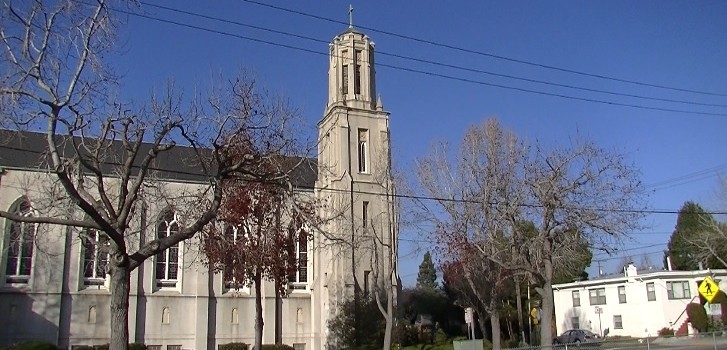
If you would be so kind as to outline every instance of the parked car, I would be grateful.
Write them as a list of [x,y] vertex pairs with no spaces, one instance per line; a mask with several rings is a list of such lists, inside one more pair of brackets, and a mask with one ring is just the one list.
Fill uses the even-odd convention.
[[585,343],[600,343],[602,339],[600,336],[588,330],[578,329],[574,329],[572,330],[568,330],[553,339],[553,344],[562,344]]

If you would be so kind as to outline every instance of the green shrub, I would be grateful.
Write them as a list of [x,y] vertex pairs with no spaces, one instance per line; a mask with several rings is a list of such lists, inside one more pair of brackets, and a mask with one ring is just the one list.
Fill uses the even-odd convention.
[[447,335],[442,328],[438,329],[435,335],[435,344],[439,345],[443,345],[448,343],[448,339]]
[[492,350],[493,348],[493,347],[492,343],[488,340],[487,339],[483,339],[483,350]]
[[675,331],[671,328],[665,327],[658,331],[658,335],[662,337],[673,337],[675,333]]
[[129,346],[129,350],[146,350],[146,345],[142,343],[130,343]]
[[96,350],[109,350],[110,344],[105,344],[101,345],[97,345],[93,347]]
[[507,340],[503,340],[501,346],[506,349],[514,348],[518,348],[520,345],[520,343],[518,339],[509,339]]
[[263,345],[262,346],[262,350],[294,350],[294,348],[292,346],[283,344],[278,345],[276,344],[265,344]]
[[94,350],[94,347],[90,345],[74,345],[73,348],[75,350]]
[[13,345],[5,349],[10,350],[60,350],[57,346],[51,343],[39,341],[32,341],[30,342],[24,342]]
[[701,304],[697,303],[689,303],[686,308],[687,313],[689,322],[691,322],[693,327],[697,329],[700,332],[706,332],[708,328],[708,317],[704,308]]
[[219,350],[248,350],[248,345],[244,343],[238,342],[232,342],[234,343],[221,344],[218,349]]

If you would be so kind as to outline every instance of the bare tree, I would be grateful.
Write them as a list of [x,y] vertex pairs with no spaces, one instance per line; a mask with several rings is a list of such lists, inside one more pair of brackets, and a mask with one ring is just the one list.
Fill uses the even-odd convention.
[[[509,264],[509,244],[502,244],[512,238],[512,224],[518,218],[525,195],[521,182],[526,150],[513,134],[502,129],[496,120],[490,119],[480,126],[472,126],[467,130],[456,157],[450,155],[446,144],[440,144],[429,156],[418,161],[417,177],[419,183],[428,196],[435,198],[436,206],[432,206],[423,201],[419,202],[419,212],[436,227],[436,238],[442,243],[443,249],[438,250],[443,261],[458,261],[486,273],[488,277],[485,282],[481,273],[477,274],[477,284],[474,277],[467,279],[471,288],[480,291],[477,295],[491,317],[493,329],[493,346],[498,349],[500,336],[497,296],[496,288],[484,290],[483,285],[495,286],[500,280],[506,257]],[[465,267],[464,272],[471,271]]]
[[539,286],[534,289],[542,297],[541,328],[541,345],[550,345],[552,340],[550,332],[553,310],[553,295],[552,286],[558,265],[570,261],[569,256],[579,245],[575,243],[583,239],[594,249],[607,249],[630,231],[639,227],[639,219],[643,216],[642,197],[643,193],[636,169],[626,163],[621,155],[607,151],[587,142],[578,142],[569,147],[555,148],[548,150],[538,147],[526,164],[525,181],[531,199],[523,215],[535,223],[537,234],[531,237],[519,237],[520,256],[525,258],[522,265],[516,267],[530,273]]
[[[435,198],[437,206],[432,207],[421,201],[420,212],[436,226],[439,241],[474,245],[483,257],[508,270],[528,273],[537,282],[536,292],[543,298],[541,328],[549,330],[552,324],[553,300],[552,287],[558,271],[568,270],[590,259],[590,252],[583,247],[608,250],[619,238],[639,225],[642,191],[635,167],[626,164],[621,155],[601,149],[588,142],[575,143],[569,147],[546,149],[537,146],[532,150],[521,145],[512,134],[503,132],[496,121],[489,121],[481,128],[473,127],[468,130],[456,158],[449,155],[445,145],[435,149],[432,155],[419,162],[418,179],[428,195]],[[541,334],[541,345],[548,345],[553,341],[548,330]],[[523,222],[533,222],[532,229],[524,229]]]
[[[215,218],[222,199],[222,181],[233,178],[261,181],[286,179],[294,165],[275,162],[274,158],[296,148],[297,141],[290,138],[296,113],[282,100],[271,99],[259,91],[253,79],[241,78],[226,82],[211,93],[209,98],[194,95],[187,105],[172,86],[160,97],[153,97],[146,107],[135,109],[107,100],[116,79],[102,63],[102,58],[113,42],[113,23],[106,1],[100,0],[90,4],[68,0],[49,5],[39,1],[3,3],[0,25],[0,37],[3,47],[2,75],[0,79],[0,114],[9,117],[14,125],[43,127],[46,146],[45,166],[38,180],[60,190],[52,198],[32,188],[26,190],[29,202],[40,215],[28,216],[0,210],[0,216],[14,221],[64,225],[101,232],[108,240],[109,261],[105,272],[110,276],[111,310],[110,348],[116,350],[127,349],[130,273],[147,259],[192,237]],[[138,223],[149,203],[162,203],[185,213],[186,220],[167,236],[145,241],[139,237],[144,230]],[[172,186],[173,178],[181,175],[163,164],[176,164],[199,183]],[[239,157],[230,157],[228,150],[242,142],[247,153]],[[279,164],[272,168],[260,165]]]

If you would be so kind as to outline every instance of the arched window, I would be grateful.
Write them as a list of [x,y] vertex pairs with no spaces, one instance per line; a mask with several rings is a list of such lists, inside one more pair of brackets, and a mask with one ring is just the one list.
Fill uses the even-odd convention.
[[88,323],[90,323],[95,324],[97,319],[96,305],[93,305],[89,307],[88,316]]
[[[6,279],[7,283],[28,283],[32,268],[32,260],[34,248],[34,240],[37,232],[38,224],[12,221],[8,220],[8,233],[9,239],[8,244],[6,266]],[[24,198],[16,203],[11,210],[15,215],[26,217],[33,217],[33,212],[31,206],[28,200]]]
[[[291,283],[303,284],[307,283],[308,251],[309,234],[303,229],[299,229],[296,234],[295,243],[295,249],[297,268],[294,274],[290,278]],[[304,289],[304,286],[298,286],[298,288],[293,284],[293,289]]]
[[164,307],[162,311],[162,324],[170,324],[170,311],[169,307]]
[[[241,264],[240,258],[238,254],[234,254],[227,260],[229,263],[225,265],[223,272],[224,286],[226,290],[239,290],[245,288],[244,283],[236,278],[233,268]],[[230,225],[225,225],[224,234],[225,242],[231,246],[238,244],[238,240],[246,235],[248,232],[243,225],[236,226]]]
[[103,285],[106,277],[106,269],[109,259],[109,247],[110,243],[107,234],[89,228],[82,237],[83,251],[83,269],[84,285]]
[[[157,287],[177,287],[180,260],[181,242],[180,244],[170,247],[166,250],[161,252],[156,255],[156,272],[155,274]],[[179,232],[179,219],[174,211],[168,210],[165,214],[161,216],[157,226],[157,238],[160,239],[166,238]]]
[[368,173],[368,129],[358,129],[358,164],[360,173]]
[[231,312],[231,324],[239,324],[239,317],[238,310],[237,308],[233,308]]

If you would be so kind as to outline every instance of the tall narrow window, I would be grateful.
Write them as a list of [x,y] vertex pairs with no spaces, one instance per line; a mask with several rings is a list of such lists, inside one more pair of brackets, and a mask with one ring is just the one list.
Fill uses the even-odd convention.
[[362,206],[362,223],[364,228],[366,228],[368,226],[368,222],[369,218],[368,213],[369,202],[367,201],[363,201]]
[[[34,240],[38,225],[33,223],[23,223],[8,220],[9,224],[9,239],[7,251],[6,272],[6,281],[9,283],[28,283],[32,267],[32,259],[34,247]],[[18,216],[29,217],[33,216],[32,208],[27,200],[24,199],[14,207],[13,213]]]
[[361,50],[356,50],[355,52],[354,73],[354,94],[358,94],[357,95],[361,93],[361,85],[362,61],[361,63],[362,54]]
[[656,299],[655,287],[653,282],[651,282],[646,284],[647,298],[648,301],[655,301]]
[[613,317],[614,329],[623,329],[622,316],[620,315],[614,315]]
[[364,295],[365,297],[368,296],[369,292],[369,277],[371,272],[370,270],[366,270],[365,272],[364,270]]
[[86,234],[82,238],[84,261],[83,267],[84,285],[104,285],[106,274],[106,268],[109,258],[109,239],[105,234],[95,230],[87,230]]
[[358,157],[359,173],[368,173],[368,168],[367,164],[368,160],[368,129],[358,129]]
[[294,275],[290,280],[295,283],[307,283],[307,269],[308,261],[307,257],[308,251],[308,241],[309,237],[306,231],[302,229],[300,229],[297,234],[296,241],[296,260],[297,266],[296,271]]
[[619,303],[626,303],[627,301],[626,297],[625,286],[618,286],[617,291],[618,289]]
[[362,66],[361,62],[362,56],[362,51],[360,50],[356,50],[355,53],[355,67],[354,76],[354,93],[356,94],[360,94],[361,92],[361,72]]
[[[233,271],[234,266],[240,266],[242,262],[238,260],[241,259],[237,253],[230,257],[230,263],[225,265],[223,272],[224,285],[227,290],[238,290],[245,287],[242,281],[238,280],[235,276],[234,269]],[[246,233],[245,229],[241,226],[226,225],[224,233],[225,243],[232,245],[238,244],[238,240]]]
[[572,291],[572,296],[573,306],[576,307],[580,306],[581,305],[580,300],[580,296],[579,291],[575,290],[577,291]]
[[348,89],[349,85],[348,82],[348,75],[349,77],[348,70],[349,65],[342,65],[342,75],[341,73],[342,81],[342,91],[344,95],[348,94]]
[[[162,252],[156,254],[156,283],[157,287],[176,287],[178,280],[179,258],[181,242],[180,244],[173,246]],[[179,225],[177,215],[172,211],[168,211],[160,220],[157,227],[157,238],[160,239],[173,235],[179,231]]]

